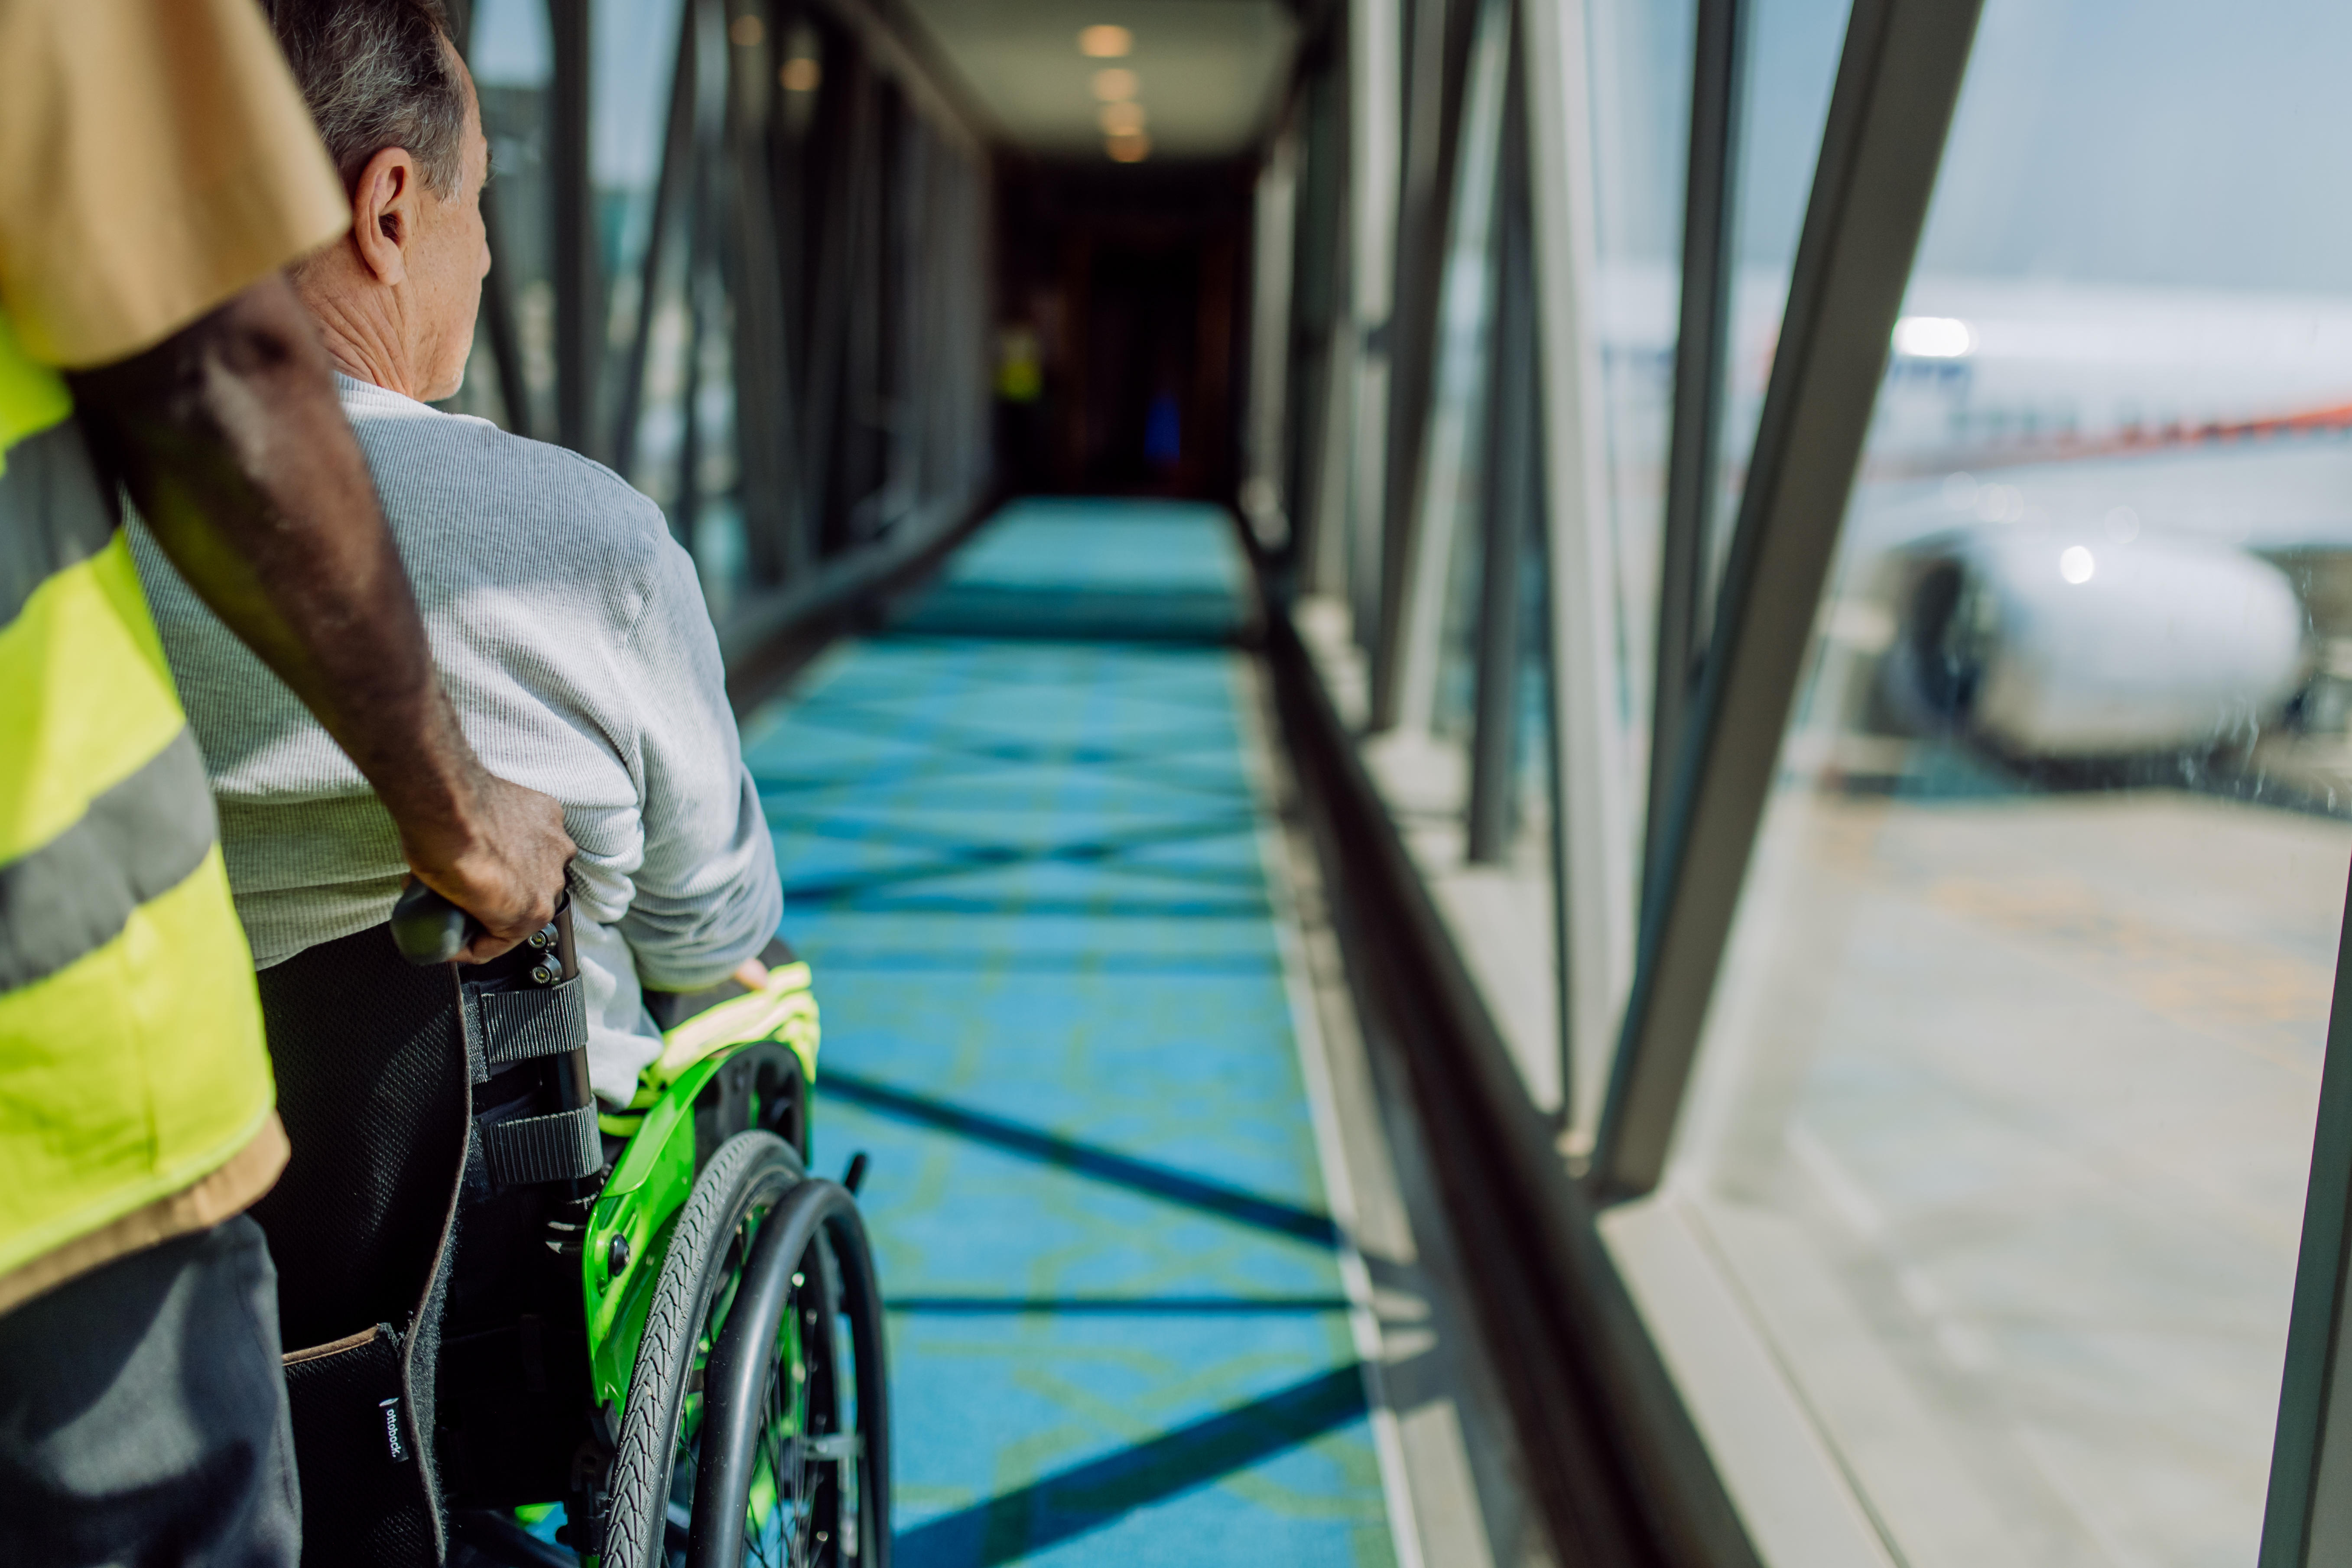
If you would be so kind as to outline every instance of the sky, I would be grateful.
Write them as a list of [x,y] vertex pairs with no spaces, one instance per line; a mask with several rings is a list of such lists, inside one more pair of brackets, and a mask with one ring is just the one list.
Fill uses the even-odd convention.
[[[2352,57],[2352,7],[2326,0],[2242,0],[2225,8],[2197,0],[1987,0],[1922,250],[1922,272],[2347,295],[2352,288],[2352,97],[2342,89],[2342,63]],[[1678,243],[1693,0],[1598,0],[1593,11],[1602,246],[1614,253],[1666,259]],[[1783,267],[1793,253],[1848,9],[1837,0],[1754,0],[1740,192],[1741,256],[1750,264]]]
[[[1923,272],[2352,294],[2352,93],[2342,89],[2343,62],[2352,58],[2352,5],[2322,0],[1988,0],[1921,255]],[[1665,260],[1678,246],[1693,0],[1593,0],[1591,15],[1603,249]],[[1740,252],[1749,264],[1783,267],[1793,254],[1848,13],[1843,0],[1753,0],[1740,193]],[[604,186],[643,186],[655,179],[679,0],[593,0],[594,179]],[[478,0],[472,58],[486,83],[543,83],[550,70],[545,0]]]

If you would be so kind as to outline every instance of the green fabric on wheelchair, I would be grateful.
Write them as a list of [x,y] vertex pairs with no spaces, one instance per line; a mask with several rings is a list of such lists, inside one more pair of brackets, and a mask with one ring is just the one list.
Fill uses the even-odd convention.
[[645,1116],[687,1069],[712,1056],[748,1043],[772,1039],[789,1046],[800,1058],[806,1081],[814,1084],[820,1036],[819,1016],[807,963],[796,962],[771,969],[766,987],[713,1005],[666,1032],[663,1053],[641,1071],[636,1092],[624,1111],[604,1113],[599,1120],[604,1131],[619,1136],[634,1136]]
[[665,1032],[663,1054],[641,1072],[637,1092],[625,1110],[599,1117],[604,1132],[628,1140],[593,1207],[581,1261],[595,1400],[616,1406],[624,1399],[672,1224],[696,1181],[709,1132],[698,1129],[697,1108],[728,1063],[748,1048],[771,1042],[789,1049],[805,1085],[814,1084],[821,1022],[805,961],[772,967],[766,986],[715,1004]]

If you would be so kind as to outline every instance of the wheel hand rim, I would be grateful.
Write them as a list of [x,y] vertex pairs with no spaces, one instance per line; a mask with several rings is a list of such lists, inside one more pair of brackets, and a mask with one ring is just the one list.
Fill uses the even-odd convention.
[[[811,1298],[823,1296],[822,1287],[805,1284],[810,1270],[803,1268],[789,1298],[764,1385],[757,1468],[747,1501],[744,1537],[747,1559],[767,1568],[816,1568],[833,1544],[818,1531],[818,1497],[824,1479],[821,1467],[835,1462],[820,1451],[809,1428],[820,1419],[816,1384],[808,1374],[812,1356],[831,1342],[831,1332],[820,1332]],[[821,1281],[832,1272],[821,1265],[814,1271]]]

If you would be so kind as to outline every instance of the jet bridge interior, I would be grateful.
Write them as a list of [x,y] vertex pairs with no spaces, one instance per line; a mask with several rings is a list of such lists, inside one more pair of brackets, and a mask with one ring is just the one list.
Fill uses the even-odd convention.
[[2037,0],[460,0],[454,17],[493,147],[490,276],[461,411],[595,458],[658,501],[699,571],[826,1026],[819,1164],[869,1156],[864,1200],[890,1310],[899,1562],[919,1568],[1041,1563],[2288,1568],[2352,1560],[2352,1395],[2338,1404],[2352,1199],[2352,1068],[2334,1055],[2352,806],[2352,228],[2347,15],[2304,0],[2235,11]]

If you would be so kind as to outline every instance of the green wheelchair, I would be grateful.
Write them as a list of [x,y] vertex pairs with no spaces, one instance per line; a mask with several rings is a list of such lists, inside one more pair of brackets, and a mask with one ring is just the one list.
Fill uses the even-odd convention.
[[666,1040],[626,1111],[604,1112],[588,1090],[585,1005],[567,911],[515,953],[475,970],[446,962],[463,942],[462,914],[413,886],[391,924],[309,952],[261,977],[295,1162],[257,1211],[279,1264],[288,1369],[310,1563],[599,1568],[887,1568],[891,1550],[887,1395],[880,1286],[856,1198],[864,1156],[837,1182],[809,1173],[819,1022],[807,964],[772,942],[765,987],[646,998]]

